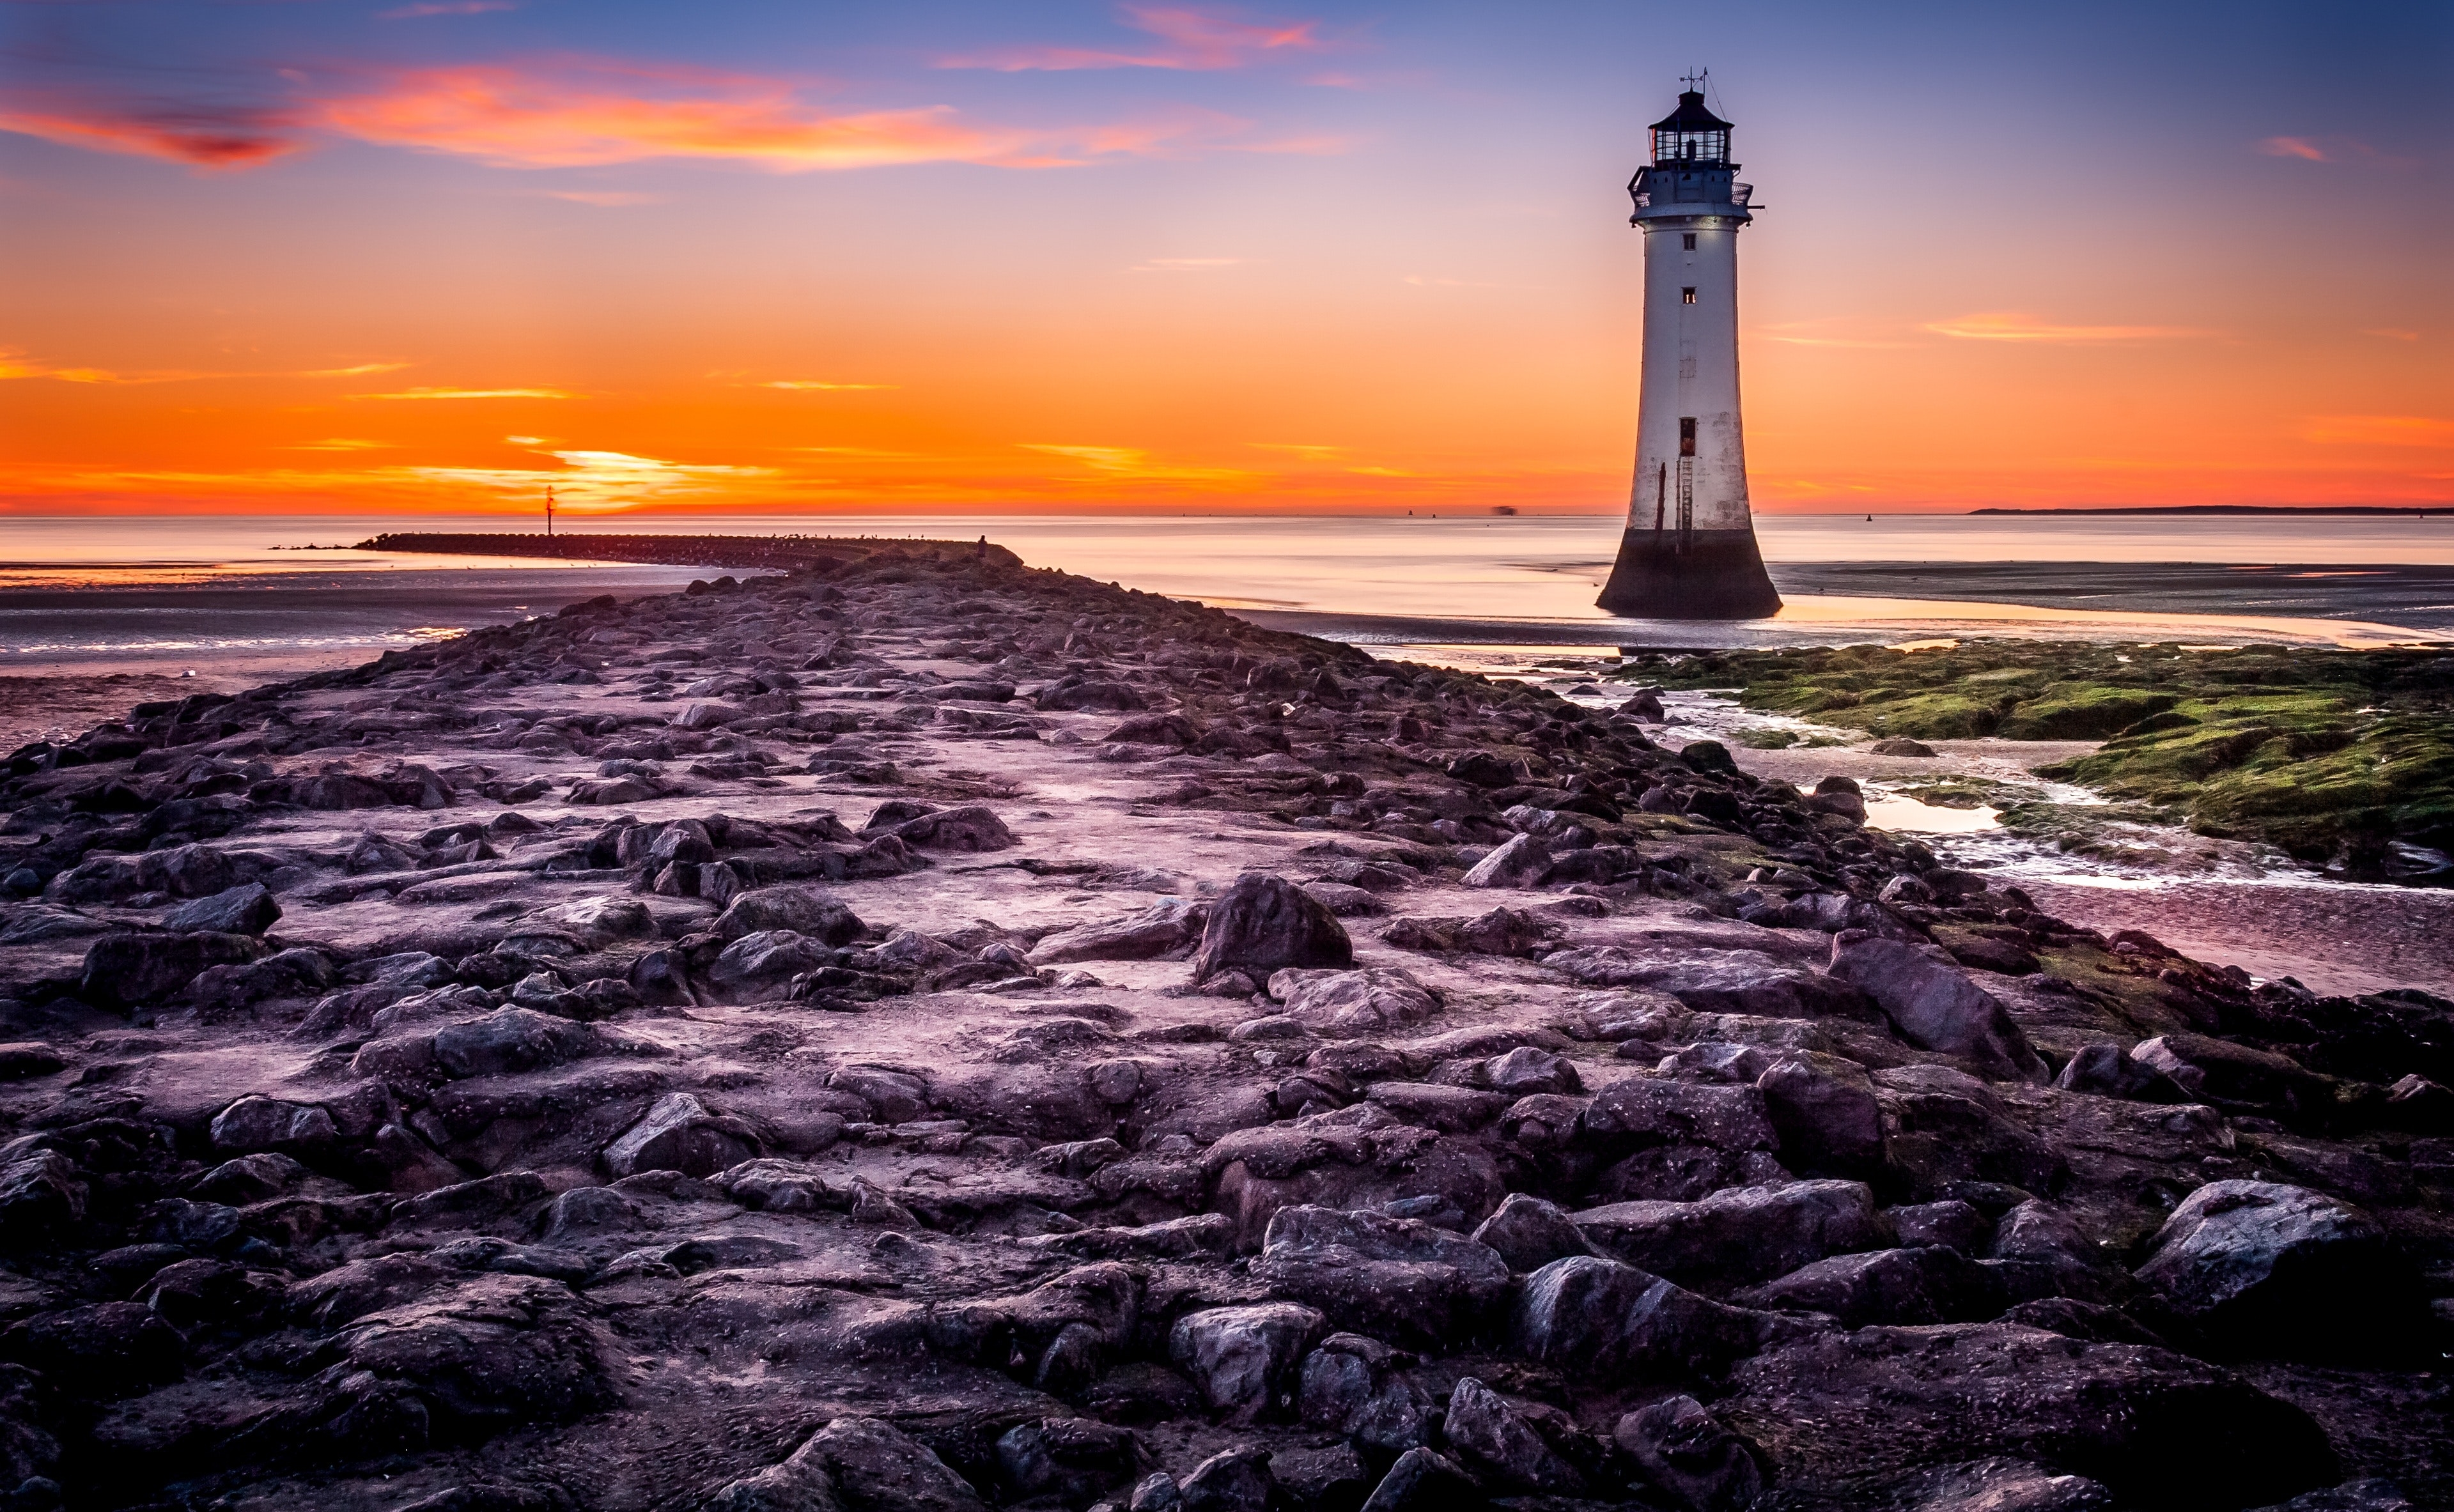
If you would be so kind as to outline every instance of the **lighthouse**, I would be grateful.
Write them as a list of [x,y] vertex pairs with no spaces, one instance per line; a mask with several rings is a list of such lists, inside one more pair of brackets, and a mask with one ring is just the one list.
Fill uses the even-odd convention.
[[1642,233],[1645,298],[1638,446],[1629,516],[1615,567],[1597,604],[1616,615],[1680,621],[1767,617],[1781,607],[1755,539],[1748,499],[1740,396],[1737,332],[1737,240],[1749,223],[1752,186],[1737,182],[1730,155],[1731,125],[1706,109],[1699,76],[1690,78],[1675,111],[1651,127],[1652,158],[1628,186],[1636,207],[1630,223]]

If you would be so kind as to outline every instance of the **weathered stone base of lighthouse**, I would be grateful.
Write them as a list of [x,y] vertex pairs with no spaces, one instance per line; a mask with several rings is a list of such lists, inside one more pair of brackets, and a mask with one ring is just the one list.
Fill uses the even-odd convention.
[[1597,605],[1613,614],[1635,618],[1702,620],[1746,619],[1769,616],[1782,604],[1765,569],[1753,530],[1678,531],[1630,528],[1624,533],[1617,563]]

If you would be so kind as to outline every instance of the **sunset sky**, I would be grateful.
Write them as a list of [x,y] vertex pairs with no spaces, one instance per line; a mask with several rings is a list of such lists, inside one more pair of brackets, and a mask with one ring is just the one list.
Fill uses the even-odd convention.
[[1686,69],[1704,65],[1762,211],[1740,242],[1742,365],[1754,500],[1760,510],[1926,510],[2001,505],[2454,503],[2454,13],[2441,4],[1621,4],[1185,5],[411,0],[6,4],[0,18],[0,512],[531,510],[550,482],[572,508],[1352,511],[1623,509],[1638,388],[1639,249],[1623,188]]

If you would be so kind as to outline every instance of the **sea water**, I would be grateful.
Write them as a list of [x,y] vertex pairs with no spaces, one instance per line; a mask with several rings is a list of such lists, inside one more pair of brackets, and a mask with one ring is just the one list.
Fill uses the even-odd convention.
[[[1335,618],[1301,627],[1359,641],[1421,640],[1421,621],[1516,627],[1515,642],[1554,629],[1581,644],[1747,645],[2000,633],[2105,637],[2260,639],[2384,645],[2437,628],[2437,619],[2383,623],[2261,614],[2245,590],[2237,612],[2169,614],[1792,591],[1777,619],[1726,627],[1613,620],[1591,605],[1618,546],[1617,516],[797,516],[566,515],[563,533],[770,534],[994,539],[1036,565],[1265,615]],[[422,556],[355,550],[352,543],[390,530],[538,532],[542,522],[500,517],[0,517],[0,666],[154,652],[390,646],[553,608],[596,591],[654,591],[720,570],[513,557]],[[1757,522],[1764,554],[1779,578],[1787,567],[1855,562],[1948,565],[1989,562],[2454,565],[2454,516],[1766,516]]]

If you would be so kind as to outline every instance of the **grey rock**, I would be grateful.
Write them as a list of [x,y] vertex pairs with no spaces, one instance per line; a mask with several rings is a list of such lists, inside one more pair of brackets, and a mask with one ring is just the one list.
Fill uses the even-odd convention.
[[1431,1397],[1403,1368],[1412,1359],[1378,1340],[1359,1334],[1338,1333],[1330,1335],[1304,1360],[1297,1397],[1297,1415],[1306,1425],[1343,1433],[1358,1444],[1390,1457],[1430,1443],[1430,1428],[1438,1414]]
[[1275,1295],[1309,1303],[1344,1327],[1437,1343],[1465,1331],[1505,1293],[1510,1278],[1507,1264],[1492,1248],[1422,1221],[1309,1205],[1281,1207],[1269,1221],[1261,1254],[1254,1268]]
[[1490,1478],[1507,1487],[1522,1491],[1571,1494],[1584,1487],[1584,1478],[1563,1459],[1499,1395],[1471,1376],[1460,1379],[1453,1390],[1442,1428],[1448,1446]]
[[1879,937],[1857,937],[1851,930],[1836,936],[1828,973],[1872,995],[1901,1038],[1922,1048],[1962,1059],[1991,1077],[2042,1082],[2047,1070],[2001,1003],[1970,980],[1965,971],[1939,949]]
[[1720,1422],[1692,1397],[1679,1394],[1619,1418],[1613,1431],[1614,1442],[1636,1462],[1652,1483],[1694,1512],[1739,1512],[1751,1504],[1763,1489],[1764,1476],[1756,1445]]
[[739,1120],[714,1116],[694,1094],[674,1091],[658,1100],[643,1118],[607,1145],[601,1157],[606,1169],[616,1179],[653,1170],[674,1170],[696,1177],[711,1176],[758,1157],[760,1144],[754,1130]]
[[214,1149],[238,1153],[322,1146],[335,1139],[335,1127],[330,1113],[323,1106],[281,1102],[258,1096],[249,1096],[231,1104],[214,1117],[210,1131]]
[[1478,1505],[1481,1500],[1478,1487],[1464,1470],[1453,1461],[1426,1447],[1415,1447],[1403,1453],[1394,1462],[1359,1512],[1447,1512]]
[[1733,1294],[1734,1303],[1766,1310],[1824,1313],[1851,1328],[1879,1323],[1905,1325],[1984,1321],[2001,1311],[2003,1301],[2000,1281],[1985,1266],[1948,1248],[1922,1246],[1836,1256],[1809,1264],[1767,1283]]
[[1824,1179],[1776,1187],[1735,1187],[1691,1203],[1634,1202],[1583,1210],[1571,1216],[1596,1249],[1647,1270],[1678,1280],[1737,1283],[1766,1280],[1832,1255],[1883,1247],[1889,1241],[1869,1189],[1861,1183]]
[[1885,1156],[1881,1112],[1873,1084],[1861,1067],[1834,1057],[1815,1058],[1790,1054],[1768,1065],[1755,1081],[1768,1119],[1778,1134],[1783,1164],[1804,1174],[1865,1178],[1881,1171]]
[[202,930],[243,935],[261,935],[282,917],[283,910],[263,883],[249,883],[183,904],[167,914],[162,921],[164,929],[182,932]]
[[1295,1388],[1303,1357],[1325,1327],[1323,1314],[1310,1307],[1285,1302],[1207,1309],[1187,1314],[1177,1322],[1169,1335],[1170,1359],[1192,1379],[1207,1405],[1232,1422],[1250,1422],[1272,1411]]
[[1354,951],[1346,932],[1334,916],[1293,883],[1272,874],[1253,872],[1240,875],[1210,907],[1193,971],[1196,983],[1233,969],[1263,976],[1286,967],[1350,968]]
[[2404,1343],[2420,1319],[2413,1276],[2374,1219],[2360,1209],[2303,1187],[2229,1179],[2201,1186],[2178,1206],[2149,1243],[2149,1257],[2135,1273],[2182,1322],[2230,1349],[2256,1354],[2375,1352]]
[[1468,870],[1461,882],[1464,886],[1481,888],[1525,888],[1539,886],[1556,863],[1550,848],[1541,837],[1520,832],[1498,846]]
[[795,1455],[824,1470],[848,1512],[987,1512],[988,1502],[974,1487],[928,1447],[886,1422],[871,1418],[837,1418],[811,1438]]
[[2054,1084],[2060,1089],[2154,1103],[2177,1103],[2185,1100],[2181,1088],[2162,1072],[2137,1062],[2117,1044],[2102,1043],[2081,1047],[2056,1077]]
[[1755,1087],[1713,1084],[1640,1076],[1615,1082],[1597,1095],[1583,1116],[1585,1132],[1599,1143],[1623,1148],[1665,1144],[1705,1145],[1720,1150],[1772,1150],[1780,1141],[1767,1113],[1764,1095]]
[[1818,1330],[1811,1322],[1719,1303],[1638,1268],[1597,1257],[1571,1257],[1543,1267],[1523,1283],[1511,1326],[1512,1343],[1533,1360],[1562,1369],[1613,1375],[1636,1370],[1651,1378],[1715,1380],[1736,1362],[1773,1343]]
[[1401,967],[1375,967],[1353,971],[1290,968],[1277,971],[1269,977],[1269,993],[1283,1005],[1287,1017],[1302,1027],[1328,1038],[1351,1038],[1376,1035],[1422,1022],[1439,1012],[1440,997]]
[[1497,1252],[1513,1272],[1525,1273],[1537,1270],[1558,1259],[1595,1253],[1568,1214],[1555,1204],[1525,1193],[1512,1193],[1475,1231],[1472,1239]]
[[736,941],[747,935],[783,930],[833,947],[852,946],[866,934],[866,925],[843,902],[818,889],[793,885],[778,885],[736,893],[711,927],[727,941]]
[[1202,1462],[1180,1484],[1182,1512],[1269,1512],[1275,1484],[1271,1469],[1272,1451],[1257,1446],[1243,1446],[1220,1452]]
[[1037,966],[1089,961],[1155,959],[1190,945],[1198,940],[1208,913],[1207,905],[1187,899],[1170,898],[1127,918],[1058,931],[1043,937],[1028,953],[1029,964]]

